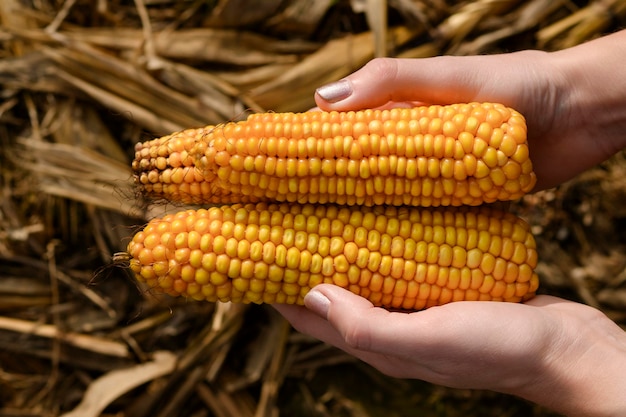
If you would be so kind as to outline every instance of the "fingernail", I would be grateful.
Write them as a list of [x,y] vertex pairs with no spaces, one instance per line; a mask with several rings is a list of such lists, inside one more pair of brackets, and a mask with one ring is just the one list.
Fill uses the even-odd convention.
[[316,91],[317,94],[326,101],[331,103],[335,103],[344,99],[348,97],[352,94],[352,85],[348,79],[344,79],[319,87]]
[[315,290],[311,290],[304,298],[304,303],[307,308],[323,318],[327,318],[328,311],[330,306],[330,300],[320,292]]

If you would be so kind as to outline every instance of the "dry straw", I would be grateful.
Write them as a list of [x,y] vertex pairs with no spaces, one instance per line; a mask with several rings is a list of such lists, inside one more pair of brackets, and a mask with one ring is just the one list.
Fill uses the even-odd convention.
[[[566,1],[475,0],[471,1],[419,0],[306,1],[298,0],[255,2],[254,8],[242,0],[158,0],[38,1],[6,0],[0,1],[0,265],[0,415],[83,416],[113,415],[162,417],[175,415],[256,416],[298,415],[343,416],[407,415],[437,408],[442,416],[469,409],[476,415],[551,415],[513,399],[487,393],[452,390],[388,378],[355,362],[351,357],[294,332],[270,309],[159,298],[131,281],[124,270],[107,265],[113,253],[122,250],[135,228],[158,211],[173,207],[148,207],[135,193],[128,165],[136,142],[178,130],[237,119],[256,111],[304,111],[313,106],[314,88],[343,77],[378,55],[417,58],[440,55],[484,54],[531,48],[553,50],[572,46],[625,26],[626,0]],[[530,220],[540,242],[542,286],[548,291],[596,305],[621,324],[626,323],[626,249],[613,231],[623,225],[624,163],[622,155],[563,187],[529,197],[515,207]]]

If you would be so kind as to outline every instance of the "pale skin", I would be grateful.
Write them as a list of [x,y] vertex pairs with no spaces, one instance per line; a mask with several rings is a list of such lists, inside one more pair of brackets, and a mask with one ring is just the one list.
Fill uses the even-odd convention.
[[[523,304],[488,302],[458,302],[413,313],[392,312],[374,306],[367,300],[335,286],[323,284],[310,291],[305,298],[305,307],[280,305],[276,307],[297,329],[338,347],[391,376],[418,379],[457,388],[485,389],[516,395],[569,416],[626,416],[626,332],[599,311],[585,305],[545,295],[538,296]],[[518,109],[527,118],[531,155],[538,178],[537,190],[554,186],[605,160],[626,146],[626,30],[569,49],[551,53],[531,51],[499,55],[467,57],[442,57],[414,60],[378,59],[372,61],[337,85],[319,89],[315,97],[318,107],[324,110],[354,110],[364,108],[408,106],[418,103],[438,104],[474,101],[497,101]]]

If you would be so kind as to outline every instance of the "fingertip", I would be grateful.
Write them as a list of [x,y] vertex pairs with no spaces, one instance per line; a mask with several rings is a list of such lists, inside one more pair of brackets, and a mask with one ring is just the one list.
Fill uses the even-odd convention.
[[315,95],[316,97],[316,101],[321,100],[322,102],[334,104],[346,99],[352,95],[353,91],[353,87],[351,81],[347,78],[345,78],[340,80],[324,85],[316,89]]
[[310,310],[322,318],[327,319],[330,306],[330,301],[326,295],[320,291],[315,289],[310,290],[304,298],[304,305]]
[[331,284],[320,284],[312,289],[304,298],[304,302],[306,307],[316,312],[322,317],[327,318],[331,308],[339,310],[347,309],[354,311],[373,307],[373,304],[367,299],[339,286]]
[[398,60],[392,59],[375,59],[370,61],[353,73],[337,81],[322,86],[317,89],[314,96],[316,102],[319,107],[327,111],[336,110],[340,111],[351,110],[358,110],[366,108],[376,108],[387,105],[395,88],[402,88],[396,82],[398,67]]

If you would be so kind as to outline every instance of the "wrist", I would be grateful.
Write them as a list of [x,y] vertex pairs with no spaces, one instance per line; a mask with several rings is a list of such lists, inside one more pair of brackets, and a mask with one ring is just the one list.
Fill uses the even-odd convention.
[[608,157],[626,147],[626,74],[626,30],[624,30],[587,43],[551,54],[558,69],[557,74],[561,74],[559,82],[563,85],[564,97],[563,110],[569,113],[571,123],[587,133],[596,143],[597,149]]
[[553,338],[554,342],[547,346],[537,362],[540,369],[537,374],[518,389],[517,395],[568,416],[603,417],[626,416],[626,333],[603,314],[586,306],[579,305],[574,312],[574,322],[570,316],[557,325],[559,337]]

